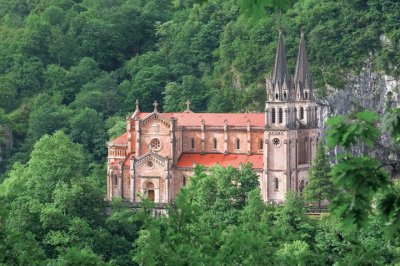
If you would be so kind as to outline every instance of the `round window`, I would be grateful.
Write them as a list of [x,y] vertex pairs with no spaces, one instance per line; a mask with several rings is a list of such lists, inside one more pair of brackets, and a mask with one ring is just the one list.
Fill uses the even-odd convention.
[[274,138],[273,140],[272,138],[272,143],[275,147],[279,147],[281,143],[281,142],[279,138]]
[[151,161],[147,161],[147,166],[151,168],[152,166],[153,168],[153,162]]
[[152,150],[157,151],[161,149],[161,143],[159,139],[155,138],[151,140],[150,145]]

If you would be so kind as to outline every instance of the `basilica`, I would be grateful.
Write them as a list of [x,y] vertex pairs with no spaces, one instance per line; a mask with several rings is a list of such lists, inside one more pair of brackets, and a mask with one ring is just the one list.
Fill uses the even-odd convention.
[[263,201],[278,203],[283,201],[286,193],[291,190],[301,193],[307,183],[308,170],[315,156],[318,139],[318,126],[319,108],[315,100],[313,84],[309,73],[304,34],[301,34],[294,77],[288,73],[283,34],[280,30],[272,79],[267,77],[265,85],[266,100],[264,113],[195,113],[190,110],[190,101],[187,101],[187,108],[181,112],[173,113],[159,113],[158,102],[154,102],[154,111],[150,113],[140,112],[139,101],[136,101],[136,111],[126,119],[126,132],[108,143],[107,180],[107,200],[118,197],[134,202],[140,202],[144,196],[155,202],[161,204],[173,201],[180,189],[188,184],[196,164],[204,165],[206,169],[216,165],[238,167],[243,163],[251,163],[258,176]]

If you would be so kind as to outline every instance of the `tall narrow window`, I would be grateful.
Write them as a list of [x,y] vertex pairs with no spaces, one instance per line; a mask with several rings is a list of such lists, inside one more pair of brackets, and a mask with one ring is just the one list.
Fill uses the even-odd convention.
[[276,122],[276,113],[275,108],[272,108],[271,113],[272,119],[272,123],[275,124]]
[[283,123],[283,112],[282,108],[279,108],[279,123]]
[[305,92],[305,99],[309,98],[308,97],[308,92]]
[[191,149],[194,149],[195,147],[195,139],[193,138],[191,138]]
[[113,175],[113,184],[114,186],[118,186],[118,179],[117,175]]
[[278,191],[279,189],[279,182],[278,178],[275,178],[274,180],[275,186],[275,190]]
[[263,150],[263,139],[259,139],[259,150]]
[[297,118],[297,108],[294,108],[294,115],[296,121]]
[[182,184],[184,188],[186,185],[186,176],[183,176],[182,179]]
[[236,149],[239,150],[240,148],[240,139],[236,139]]
[[217,143],[218,145],[217,140],[216,138],[213,138],[213,149],[216,150],[217,150],[218,147]]
[[300,109],[300,119],[304,119],[304,109],[302,106]]

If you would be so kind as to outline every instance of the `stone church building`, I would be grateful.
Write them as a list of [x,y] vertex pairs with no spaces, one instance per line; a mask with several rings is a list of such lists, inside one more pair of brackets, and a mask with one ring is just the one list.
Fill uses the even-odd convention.
[[157,109],[158,103],[154,102],[154,111],[150,113],[140,112],[138,100],[135,111],[126,121],[126,132],[108,143],[107,185],[107,199],[110,200],[114,197],[121,197],[132,202],[141,202],[141,194],[157,203],[167,203],[174,199],[181,188],[188,183],[195,164],[200,164],[208,168],[215,165],[239,167],[241,163],[250,162],[258,175],[263,201],[281,203],[287,192],[293,190],[301,193],[307,182],[307,174],[311,163],[315,156],[318,139],[318,110],[314,95],[314,89],[309,72],[303,32],[301,35],[294,78],[288,72],[283,36],[279,31],[279,39],[272,78],[266,80],[266,96],[265,113],[195,113],[190,110],[190,102],[188,101],[186,110],[178,113],[160,113]]

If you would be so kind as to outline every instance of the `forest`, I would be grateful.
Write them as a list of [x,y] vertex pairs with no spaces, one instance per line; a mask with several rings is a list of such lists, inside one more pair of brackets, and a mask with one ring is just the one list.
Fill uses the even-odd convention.
[[[285,205],[265,205],[260,199],[256,175],[248,164],[240,169],[216,167],[207,172],[199,165],[188,187],[181,191],[168,216],[155,219],[150,216],[151,202],[134,212],[124,200],[105,203],[107,142],[125,131],[125,117],[133,112],[139,98],[141,111],[151,111],[153,101],[158,100],[162,111],[175,112],[185,110],[185,102],[190,98],[192,110],[198,112],[263,112],[265,102],[265,78],[271,75],[279,29],[283,29],[290,71],[293,73],[300,32],[304,30],[309,62],[319,101],[326,102],[329,97],[346,89],[365,68],[380,76],[388,76],[398,82],[400,75],[400,3],[395,0],[326,0],[273,1],[218,0],[0,0],[0,265],[400,265],[400,187],[391,177],[387,167],[396,167],[400,141],[400,111],[387,103],[384,110],[368,111],[362,103],[355,101],[353,108],[329,120],[325,144],[320,146],[315,167],[311,169],[310,186],[303,196],[288,193]],[[320,217],[307,216],[305,201],[328,200],[332,202],[330,211]],[[384,140],[393,160],[381,160],[382,154],[375,152]],[[342,152],[331,168],[327,154],[338,147]],[[354,152],[354,147],[362,145],[363,152]]]

